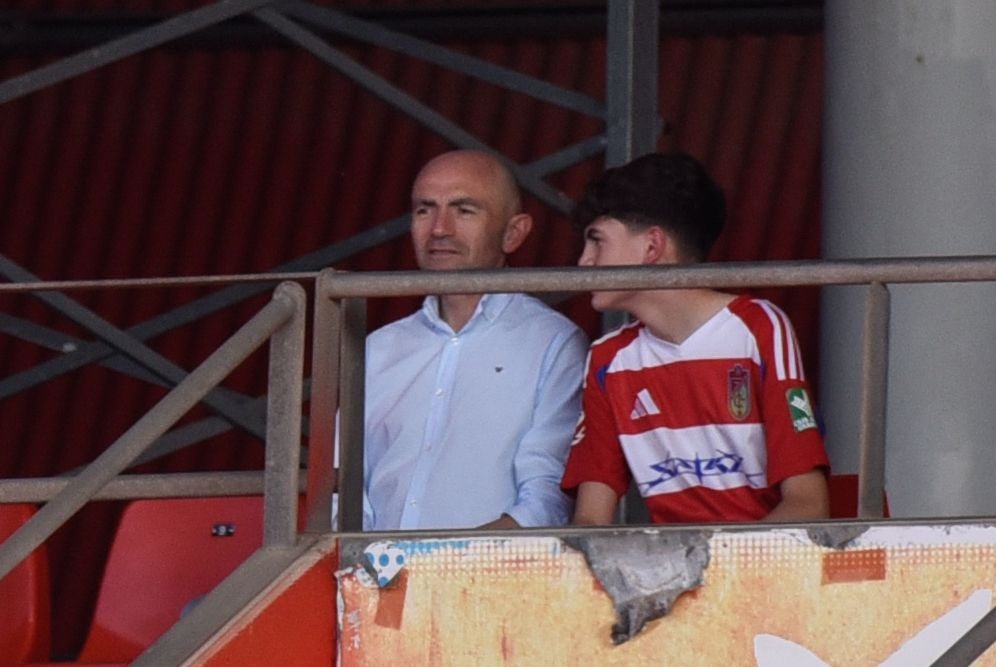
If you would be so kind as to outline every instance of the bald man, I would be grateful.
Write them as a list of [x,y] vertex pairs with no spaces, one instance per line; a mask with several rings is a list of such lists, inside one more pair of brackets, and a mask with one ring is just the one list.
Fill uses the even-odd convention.
[[[585,336],[573,323],[538,300],[522,294],[429,295],[418,312],[375,331],[368,337],[365,430],[364,530],[488,528],[566,524],[572,505],[558,487],[580,407],[579,390],[587,347]],[[522,211],[520,194],[513,176],[501,162],[485,152],[461,150],[441,154],[425,165],[413,184],[411,238],[420,270],[494,269],[505,266],[508,256],[521,246],[532,228],[532,218]]]

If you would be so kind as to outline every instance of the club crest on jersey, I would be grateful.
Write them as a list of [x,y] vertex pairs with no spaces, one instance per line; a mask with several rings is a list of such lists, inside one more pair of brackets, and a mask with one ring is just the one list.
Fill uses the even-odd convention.
[[750,413],[751,406],[750,385],[750,371],[738,363],[728,371],[728,405],[730,413],[736,420],[741,421],[747,418]]
[[793,388],[786,391],[786,397],[794,430],[800,432],[809,429],[817,428],[817,424],[808,394],[804,388]]

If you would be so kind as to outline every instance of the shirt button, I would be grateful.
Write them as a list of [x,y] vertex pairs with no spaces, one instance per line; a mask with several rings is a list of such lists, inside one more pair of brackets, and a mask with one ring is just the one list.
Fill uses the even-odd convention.
[[441,396],[443,393],[443,389],[441,388],[437,388],[435,391],[435,395],[437,396]]
[[411,500],[410,503],[411,506],[415,506],[417,504],[415,500]]
[[459,341],[459,337],[455,336],[451,338],[451,341],[454,345],[458,343]]

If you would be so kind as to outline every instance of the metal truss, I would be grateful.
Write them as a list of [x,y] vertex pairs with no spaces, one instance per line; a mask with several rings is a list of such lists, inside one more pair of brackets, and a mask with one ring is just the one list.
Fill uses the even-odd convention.
[[[661,125],[656,111],[659,4],[638,0],[614,0],[605,4],[608,60],[607,100],[603,102],[544,81],[332,9],[301,1],[223,0],[172,17],[0,83],[0,105],[128,57],[199,33],[235,18],[250,17],[353,80],[357,84],[457,146],[490,151],[503,158],[525,191],[559,212],[567,212],[572,202],[543,178],[604,151],[608,165],[621,163],[653,148]],[[325,38],[326,34],[385,48],[528,95],[542,101],[595,117],[605,123],[605,133],[554,152],[530,164],[517,164],[435,111],[349,57]],[[271,281],[235,284],[122,331],[64,294],[47,292],[34,295],[93,334],[97,340],[81,341],[7,315],[0,316],[0,330],[58,352],[62,355],[0,380],[0,400],[91,363],[99,363],[114,370],[164,386],[176,386],[188,373],[149,348],[145,342],[166,332],[253,297],[273,286]],[[251,397],[219,387],[203,399],[216,415],[166,433],[141,460],[149,460],[237,427],[260,438],[265,430],[262,413],[267,397]],[[409,218],[403,215],[347,239],[274,268],[273,273],[314,271],[407,233]],[[0,255],[0,272],[13,282],[33,283],[39,280],[26,269]]]

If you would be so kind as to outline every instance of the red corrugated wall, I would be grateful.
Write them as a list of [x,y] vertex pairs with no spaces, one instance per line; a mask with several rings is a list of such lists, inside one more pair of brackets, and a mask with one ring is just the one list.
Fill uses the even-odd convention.
[[[0,252],[45,280],[227,274],[263,271],[406,212],[410,181],[421,163],[448,145],[299,49],[157,49],[0,106]],[[819,257],[819,180],[822,56],[820,35],[764,35],[664,37],[660,61],[660,108],[668,128],[660,146],[684,148],[706,161],[728,193],[732,219],[713,256],[717,260],[794,259]],[[101,367],[88,367],[0,401],[0,477],[58,475],[95,457],[165,393]],[[385,50],[344,46],[358,60],[512,158],[526,163],[602,130],[598,121]],[[54,587],[54,655],[72,654],[82,641],[118,507],[111,502],[89,506],[51,541]],[[494,38],[485,42],[446,41],[448,46],[603,99],[605,86],[605,42],[599,38]],[[263,302],[259,298],[150,341],[152,347],[185,368],[193,368]],[[206,292],[189,288],[73,294],[80,301],[120,328],[130,327]],[[141,468],[146,471],[260,468],[263,448],[252,438],[231,434]],[[537,231],[513,262],[518,265],[573,264],[579,247],[564,218],[529,200]],[[817,300],[813,289],[765,291],[788,310],[806,349],[808,369],[815,371]],[[413,268],[411,254],[404,240],[373,249],[339,266],[351,270]],[[58,354],[0,335],[0,366],[4,378]],[[80,337],[79,329],[29,297],[2,297],[2,310]],[[256,396],[265,391],[265,360],[258,354],[226,385]],[[598,157],[548,179],[573,197],[603,165]],[[371,303],[370,326],[376,326],[410,311],[414,300]],[[0,55],[0,78],[5,79],[52,59],[41,56]],[[52,2],[43,7],[25,0],[22,9],[57,11],[108,10],[116,5],[88,0]],[[577,297],[560,306],[595,336],[599,325],[585,298]],[[129,10],[175,10],[202,3],[128,3]]]

